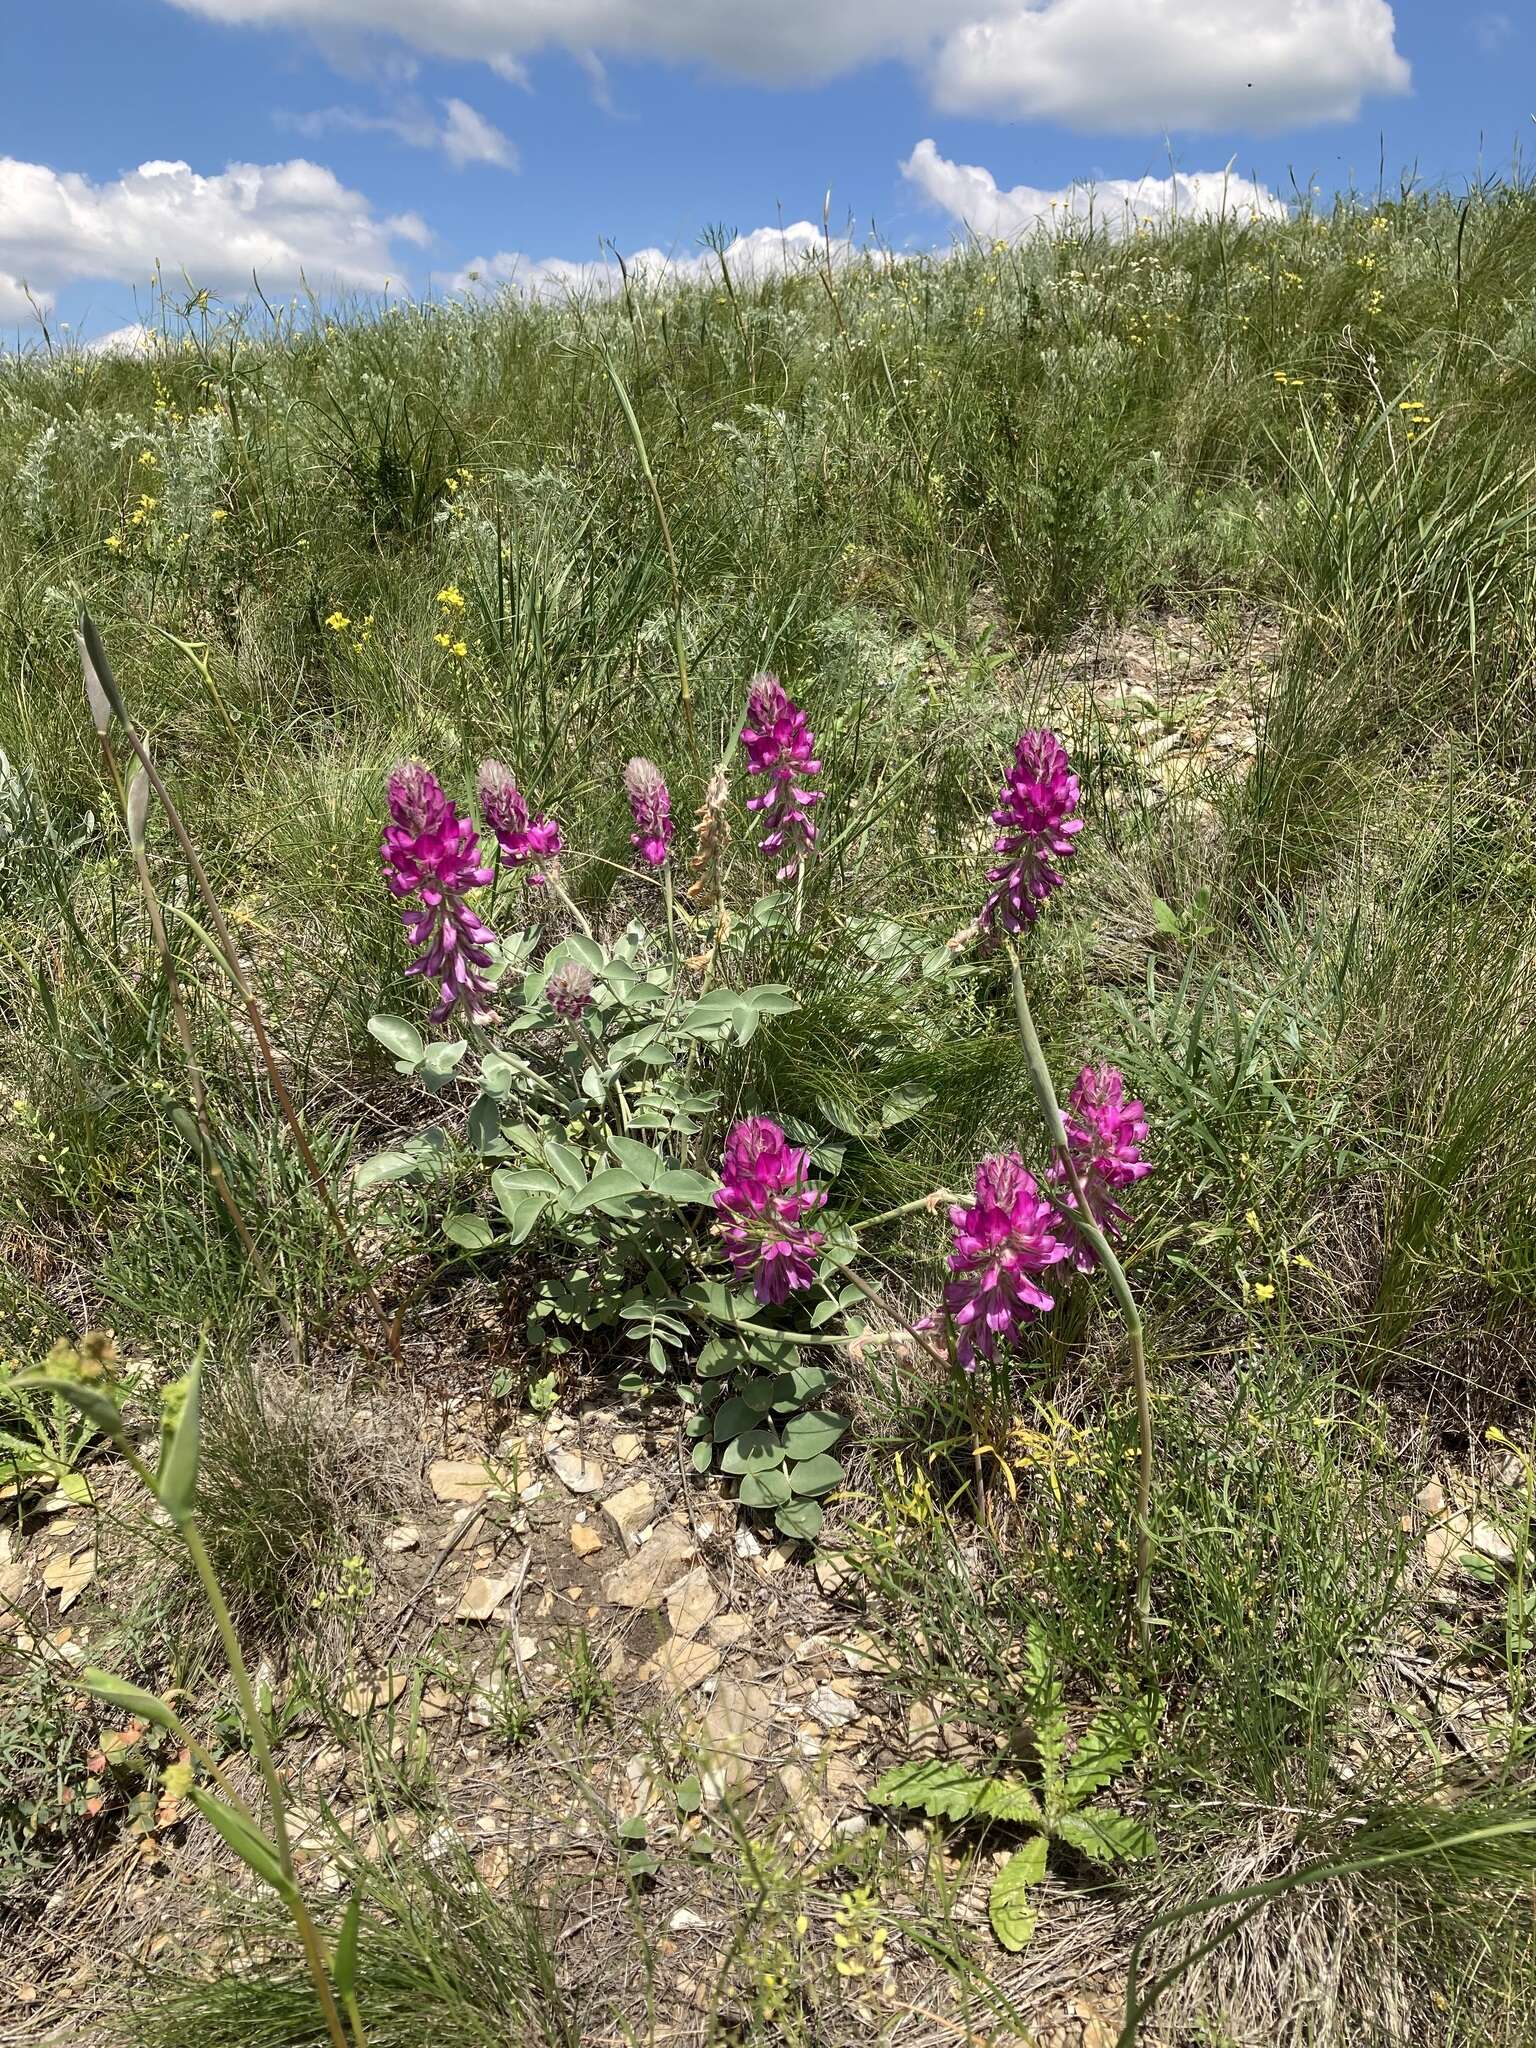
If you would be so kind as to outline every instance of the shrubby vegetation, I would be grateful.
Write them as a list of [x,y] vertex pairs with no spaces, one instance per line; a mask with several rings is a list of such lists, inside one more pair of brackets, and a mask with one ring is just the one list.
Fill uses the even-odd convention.
[[[20,1558],[58,1500],[95,1498],[111,1556],[87,1659],[177,1710],[93,1751],[77,1737],[78,1673],[29,1582],[0,1725],[0,1894],[50,1999],[67,1977],[41,1906],[135,1830],[193,1829],[214,1800],[188,1734],[262,1823],[258,1763],[297,1771],[323,1729],[380,1816],[428,1823],[371,1858],[339,1829],[300,1916],[344,1991],[331,2018],[347,2041],[651,2038],[682,1877],[711,1886],[712,1963],[689,2007],[701,2041],[913,2040],[911,2012],[1018,2039],[1092,1955],[1126,2036],[1152,2040],[1525,2042],[1532,2003],[1532,1327],[1536,1305],[1536,828],[1532,828],[1536,203],[1508,189],[895,261],[579,304],[307,308],[271,327],[194,305],[142,362],[41,352],[0,365],[0,815],[1,1343],[0,1463]],[[593,1888],[532,1859],[503,1894],[460,1844],[427,1853],[450,1788],[422,1706],[452,1658],[423,1648],[381,1739],[341,1704],[383,1634],[373,1585],[421,1395],[484,1394],[499,1496],[520,1499],[498,1431],[607,1399],[674,1429],[691,1511],[790,1546],[774,1595],[816,1570],[861,1612],[900,1739],[864,1789],[872,1826],[815,1857],[710,1788],[707,1760],[656,1735],[657,1805],[628,1817],[593,1790],[615,1689],[580,1634],[538,1692],[513,1618],[487,1721],[588,1801],[615,1939],[564,1945]],[[280,1868],[270,1898],[221,1900],[217,1952],[161,1955],[112,2029],[140,2043],[327,2039]],[[202,1552],[252,1670],[234,1692],[166,1521],[129,1500],[108,1414],[60,1386],[110,1382],[152,1482],[158,1403],[202,1347]],[[1036,1087],[1044,1069],[1092,1131],[1134,1316],[1072,1233],[1067,1170]],[[205,896],[115,717],[91,721],[74,638],[83,604],[204,874]],[[962,1313],[989,1246],[1028,1244],[981,1345]],[[1132,1355],[1144,1327],[1154,1453],[1145,1515]],[[1068,879],[1034,892],[992,809]],[[1039,734],[1059,734],[1072,803],[1027,810],[1058,774]],[[956,1732],[958,1759],[918,1752],[919,1708]],[[954,1907],[977,1872],[1003,1946]],[[1152,1551],[1147,1625],[1132,1610],[1143,1525]],[[915,1808],[930,1820],[919,1876],[901,1836]]]

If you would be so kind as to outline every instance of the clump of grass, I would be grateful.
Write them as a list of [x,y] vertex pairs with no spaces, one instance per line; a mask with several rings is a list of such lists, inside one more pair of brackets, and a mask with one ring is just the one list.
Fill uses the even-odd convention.
[[209,1375],[204,1401],[200,1518],[209,1554],[237,1623],[254,1634],[288,1640],[356,1602],[348,1591],[347,1560],[366,1556],[391,1503],[392,1458],[382,1431],[315,1384],[240,1359]]

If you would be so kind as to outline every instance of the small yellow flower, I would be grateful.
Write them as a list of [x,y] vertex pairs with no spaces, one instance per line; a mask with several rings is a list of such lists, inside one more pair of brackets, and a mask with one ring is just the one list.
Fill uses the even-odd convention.
[[120,534],[115,533],[107,537],[105,544],[108,549],[115,552],[122,547],[122,538]]
[[345,631],[351,624],[350,618],[338,609],[329,614],[324,622],[329,629],[337,633]]
[[1260,1220],[1256,1210],[1250,1208],[1245,1213],[1245,1222],[1250,1230],[1257,1235],[1260,1231]]
[[227,509],[220,507],[212,510],[210,514],[210,523],[216,525],[223,523],[228,517]]
[[464,641],[460,640],[453,643],[451,650],[454,656],[461,659],[467,657],[468,651],[467,645]]
[[444,631],[438,631],[433,636],[436,644],[445,649],[450,649],[452,645],[451,635]]
[[151,450],[145,449],[138,455],[138,461],[141,466],[152,468],[157,467],[157,457]]
[[1271,1282],[1255,1283],[1253,1290],[1254,1298],[1261,1303],[1267,1303],[1275,1298],[1276,1288]]
[[456,585],[449,584],[438,591],[436,600],[439,605],[454,610],[463,610],[465,603],[464,597]]

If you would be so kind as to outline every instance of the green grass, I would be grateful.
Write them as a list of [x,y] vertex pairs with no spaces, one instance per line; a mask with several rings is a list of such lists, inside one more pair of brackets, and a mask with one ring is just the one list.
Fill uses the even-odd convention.
[[[1037,1140],[998,960],[956,980],[895,973],[975,918],[999,767],[1023,725],[1055,723],[1084,781],[1081,857],[1027,950],[1033,1005],[1057,1076],[1108,1057],[1147,1101],[1155,1172],[1136,1192],[1127,1263],[1147,1316],[1158,1434],[1153,1648],[1138,1659],[1124,1629],[1134,1421],[1115,1329],[1084,1301],[1031,1335],[1013,1399],[972,1404],[917,1362],[844,1375],[871,1479],[847,1507],[908,1696],[944,1695],[996,1742],[1016,1723],[1017,1644],[1038,1623],[1081,1705],[1155,1687],[1165,1714],[1140,1783],[1165,1856],[1126,1888],[1139,1915],[1292,1865],[1428,1799],[1528,1800],[1532,1748],[1523,1636],[1447,1651],[1403,1519],[1430,1474],[1481,1475],[1489,1427],[1529,1448],[1536,1297],[1536,837],[1531,746],[1536,668],[1536,193],[1514,189],[991,250],[576,305],[347,307],[278,342],[236,319],[175,330],[149,360],[7,358],[0,376],[0,1353],[27,1360],[87,1320],[168,1368],[210,1339],[211,1544],[248,1634],[298,1637],[339,1559],[367,1547],[378,1504],[329,1427],[266,1363],[297,1342],[317,1377],[348,1367],[372,1311],[286,1136],[162,817],[148,838],[223,1167],[270,1279],[258,1286],[189,1135],[187,1069],[75,660],[74,613],[86,601],[244,950],[291,1090],[388,1309],[454,1299],[439,1213],[478,1186],[463,1158],[428,1195],[352,1204],[348,1163],[451,1110],[401,1086],[364,1027],[373,1011],[420,1012],[377,863],[384,773],[417,752],[458,791],[491,753],[564,825],[569,887],[600,931],[657,911],[632,877],[619,773],[632,752],[662,764],[682,829],[739,727],[747,679],[775,668],[810,713],[827,793],[802,924],[754,937],[741,970],[799,995],[723,1072],[728,1097],[802,1120],[845,1146],[832,1204],[867,1213],[967,1179],[984,1149]],[[1370,1881],[1271,1910],[1179,1992],[1190,2039],[1347,2040],[1413,2012],[1426,2041],[1518,2043],[1536,1981],[1503,1866],[1407,1894]],[[491,1926],[452,1995],[423,1958],[456,1951],[426,1872],[391,1906],[369,2039],[468,2038],[574,2039],[577,2025],[536,1915]],[[1146,730],[1108,701],[1159,630],[1164,663],[1193,635],[1232,739],[1164,791]],[[1402,1657],[1506,1664],[1508,1714],[1478,1755],[1401,1767]],[[267,2011],[235,1974],[162,1988],[134,2040],[307,2039],[298,1977]],[[915,1213],[881,1235],[876,1262],[905,1309],[931,1304],[948,1247],[942,1218]],[[726,893],[741,914],[764,885],[737,787]],[[1343,1988],[1296,2028],[1286,1943]]]

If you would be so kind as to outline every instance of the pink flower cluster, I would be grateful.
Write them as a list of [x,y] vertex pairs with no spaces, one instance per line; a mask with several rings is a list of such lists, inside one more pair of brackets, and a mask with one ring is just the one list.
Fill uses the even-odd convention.
[[953,1277],[945,1286],[945,1309],[955,1329],[958,1363],[973,1372],[978,1355],[992,1361],[999,1341],[1015,1342],[1020,1324],[1053,1308],[1054,1300],[1035,1277],[1069,1256],[1069,1246],[1059,1234],[1056,1213],[1016,1151],[985,1157],[976,1170],[974,1203],[951,1208],[954,1242],[949,1264]]
[[510,769],[497,760],[482,761],[477,778],[477,794],[480,811],[485,823],[494,834],[503,857],[515,868],[529,867],[531,884],[540,885],[545,881],[545,871],[558,857],[562,844],[560,829],[553,817],[533,818]]
[[1016,934],[1034,921],[1044,903],[1065,878],[1054,863],[1073,854],[1072,837],[1082,829],[1082,820],[1072,815],[1079,801],[1080,785],[1058,736],[1048,730],[1029,730],[1020,735],[993,820],[1000,828],[993,849],[1004,858],[987,872],[991,887],[979,919],[983,932],[992,933],[998,927]]
[[[1015,1344],[1022,1324],[1051,1310],[1055,1302],[1038,1277],[1065,1260],[1081,1273],[1094,1271],[1098,1259],[1087,1238],[1071,1219],[1077,1203],[1065,1167],[1058,1158],[1047,1171],[1047,1191],[1024,1166],[1017,1151],[985,1158],[976,1171],[974,1202],[950,1209],[954,1235],[944,1306],[955,1330],[958,1363],[973,1372],[978,1356],[993,1361],[999,1343]],[[1115,1067],[1085,1067],[1073,1087],[1064,1119],[1071,1159],[1094,1220],[1106,1237],[1119,1236],[1129,1218],[1115,1195],[1151,1170],[1139,1151],[1148,1129],[1141,1101],[1126,1099],[1124,1078]]]
[[386,788],[390,821],[380,846],[388,889],[397,900],[415,896],[419,904],[402,912],[407,941],[418,954],[406,971],[436,983],[439,998],[431,1014],[433,1023],[443,1023],[461,1003],[473,1022],[484,1022],[487,1016],[489,949],[496,936],[468,905],[467,892],[491,882],[491,870],[481,862],[477,833],[471,821],[460,817],[433,774],[418,760],[401,760],[392,771]]
[[546,998],[557,1015],[568,1022],[576,1023],[591,1005],[594,997],[594,977],[592,971],[578,960],[568,960],[550,974],[545,985]]
[[795,878],[818,833],[811,812],[824,793],[808,787],[809,779],[822,771],[805,713],[791,701],[776,676],[765,674],[755,677],[749,688],[747,718],[740,736],[752,775],[769,777],[767,788],[747,799],[747,810],[759,813],[767,830],[759,843],[761,852],[778,858],[777,880]]
[[[1124,1076],[1114,1066],[1084,1066],[1071,1091],[1064,1120],[1071,1157],[1092,1217],[1105,1237],[1118,1237],[1129,1218],[1117,1195],[1151,1170],[1139,1151],[1149,1132],[1142,1101],[1126,1099]],[[1074,1265],[1085,1274],[1099,1263],[1091,1245],[1079,1230],[1071,1230]],[[1050,1167],[1048,1177],[1058,1191],[1058,1199],[1070,1211],[1077,1201],[1060,1159]]]
[[673,831],[669,790],[661,772],[654,763],[642,757],[634,757],[629,761],[625,773],[625,786],[636,828],[630,840],[648,866],[659,869],[667,863]]
[[781,1127],[769,1117],[755,1116],[734,1123],[725,1144],[720,1187],[713,1198],[722,1220],[716,1228],[739,1281],[752,1280],[757,1302],[779,1304],[812,1283],[824,1234],[806,1226],[803,1219],[824,1205],[825,1193],[810,1186],[806,1150],[789,1144]]

